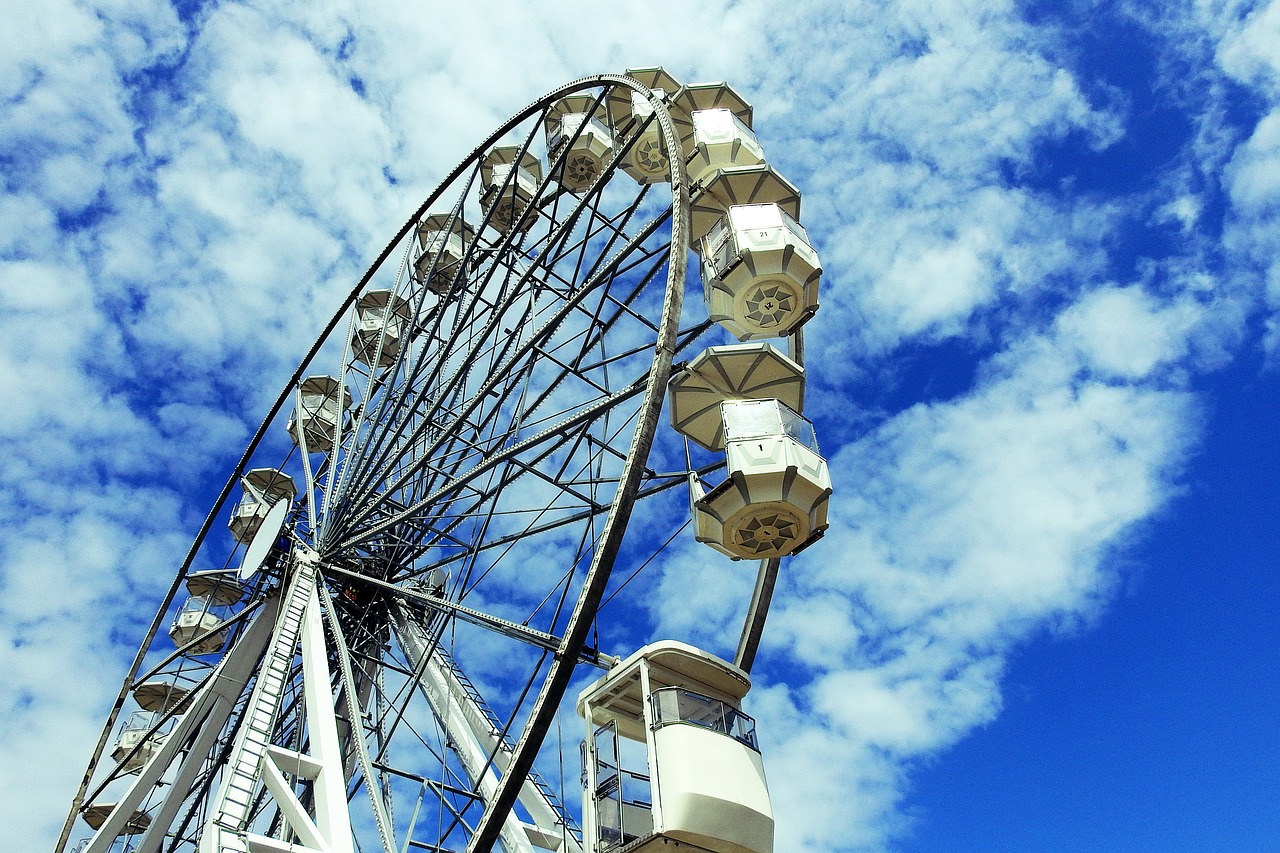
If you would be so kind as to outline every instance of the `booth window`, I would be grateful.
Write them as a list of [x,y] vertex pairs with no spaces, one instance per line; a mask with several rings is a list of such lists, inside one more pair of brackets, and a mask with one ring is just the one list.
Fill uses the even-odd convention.
[[730,736],[754,750],[759,751],[753,718],[722,701],[678,687],[655,690],[650,696],[655,729],[672,724],[692,724]]

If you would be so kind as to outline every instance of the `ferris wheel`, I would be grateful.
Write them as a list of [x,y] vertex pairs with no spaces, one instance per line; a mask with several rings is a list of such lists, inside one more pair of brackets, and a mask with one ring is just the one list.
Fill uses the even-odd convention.
[[[768,163],[752,130],[752,109],[727,83],[682,85],[658,67],[581,79],[547,94],[497,129],[448,175],[383,250],[303,358],[228,478],[141,642],[76,795],[55,853],[122,851],[608,851],[666,845],[716,851],[771,851],[772,819],[754,725],[740,709],[780,561],[823,535],[831,483],[804,409],[803,325],[816,311],[820,263],[799,220],[800,193]],[[676,640],[652,641],[656,591],[649,574],[688,538],[706,544],[697,560],[759,560],[739,646],[731,662]],[[683,300],[691,259],[701,272],[703,300]]]

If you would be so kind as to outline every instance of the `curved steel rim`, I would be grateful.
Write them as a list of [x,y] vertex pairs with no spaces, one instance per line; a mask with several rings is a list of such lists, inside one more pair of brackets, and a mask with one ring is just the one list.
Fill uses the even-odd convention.
[[[659,421],[674,354],[686,277],[689,218],[689,188],[684,160],[678,155],[668,157],[672,208],[667,280],[654,357],[625,465],[581,591],[553,661],[494,798],[490,799],[466,850],[487,851],[496,844],[504,816],[511,810],[568,686],[619,549]],[[535,100],[493,132],[448,173],[382,249],[318,335],[250,439],[200,527],[133,660],[107,718],[54,851],[64,850],[94,773],[147,652],[209,532],[261,442],[315,358],[366,286],[431,206],[505,134],[565,95],[605,85],[625,86],[649,100],[668,152],[680,152],[681,145],[665,102],[637,80],[624,75],[606,74],[579,78]]]

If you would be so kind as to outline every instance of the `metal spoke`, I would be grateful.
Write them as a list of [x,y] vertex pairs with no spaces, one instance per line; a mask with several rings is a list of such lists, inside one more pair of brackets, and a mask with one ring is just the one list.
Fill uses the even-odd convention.
[[[570,184],[569,151],[589,128],[581,122],[549,156],[543,126],[559,99],[585,93],[589,119],[608,125],[614,90],[649,98],[669,151],[680,145],[664,103],[631,77],[603,75],[570,83],[534,102],[476,147],[398,231],[334,313],[249,441],[178,570],[113,706],[58,846],[64,853],[77,817],[130,785],[128,805],[156,818],[136,846],[148,852],[301,845],[337,850],[496,850],[503,831],[556,840],[567,853],[583,851],[581,832],[534,764],[563,765],[554,753],[537,758],[575,670],[608,670],[619,662],[592,636],[598,606],[656,560],[666,543],[623,540],[634,505],[685,486],[688,471],[658,473],[648,466],[673,360],[713,328],[701,320],[679,327],[688,249],[688,191],[682,158],[673,157],[669,184],[636,183],[628,173],[636,133],[610,144],[593,183]],[[191,689],[184,704],[164,705],[126,749],[110,750],[111,737],[142,681],[150,690]],[[268,469],[271,483],[296,483],[297,495],[248,488],[229,533],[213,530],[252,469]],[[190,632],[159,630],[179,615],[184,583],[194,600],[206,599]],[[337,418],[307,390],[312,376],[336,379]],[[276,500],[289,508],[275,542],[256,533]],[[249,543],[266,555],[257,571],[239,567]],[[509,145],[512,168],[498,173],[492,159]],[[134,818],[122,810],[108,818],[114,832]],[[628,580],[609,585],[615,560]],[[106,850],[116,838],[100,837],[91,849]],[[525,154],[539,165],[521,175]],[[282,433],[293,411],[290,444]]]

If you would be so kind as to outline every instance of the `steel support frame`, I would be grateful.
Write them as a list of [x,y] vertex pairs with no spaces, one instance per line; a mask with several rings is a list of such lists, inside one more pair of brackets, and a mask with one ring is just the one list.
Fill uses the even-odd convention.
[[[511,748],[494,729],[481,708],[462,686],[448,663],[435,651],[433,640],[419,626],[403,603],[397,603],[392,610],[393,627],[408,660],[418,674],[416,681],[437,720],[448,736],[475,792],[487,804],[497,792],[501,774],[509,773]],[[531,827],[510,810],[505,814],[498,841],[506,853],[536,853],[538,849],[530,840],[531,835],[557,839],[565,853],[581,853],[582,848],[568,829],[561,814],[534,782],[525,778],[518,793],[518,800],[534,821]]]

